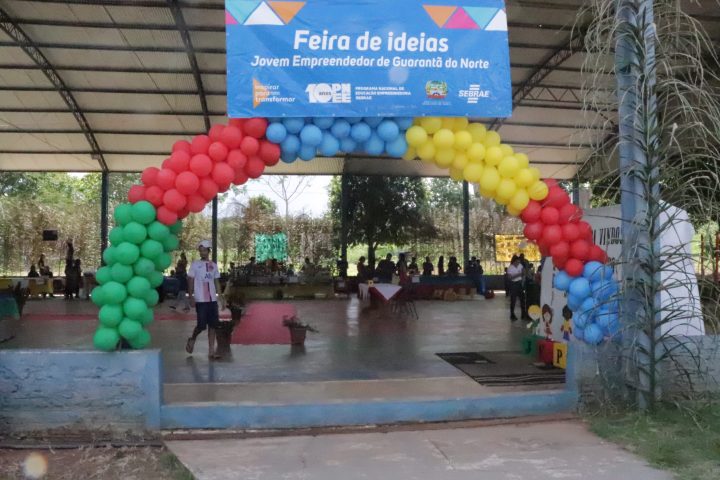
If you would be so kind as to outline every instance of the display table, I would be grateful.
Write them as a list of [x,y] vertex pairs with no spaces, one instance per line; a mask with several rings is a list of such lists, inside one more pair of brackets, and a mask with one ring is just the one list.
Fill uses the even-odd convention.
[[53,282],[54,278],[44,277],[35,277],[31,278],[27,277],[4,277],[0,279],[0,290],[10,289],[14,288],[19,283],[21,288],[27,288],[31,297],[53,294]]
[[334,289],[332,284],[302,284],[298,283],[288,284],[260,285],[235,285],[231,283],[225,288],[226,298],[243,297],[244,301],[257,300],[265,300],[295,298],[334,298]]
[[358,284],[358,298],[364,302],[368,302],[371,306],[375,307],[381,304],[386,304],[390,302],[402,291],[403,287],[397,285],[385,283],[374,283],[372,286],[365,283]]
[[[456,293],[461,294],[467,294],[469,289],[472,294],[475,290],[475,286],[471,278],[463,275],[459,276],[421,276],[413,278],[414,294],[416,298],[427,299],[433,299],[436,291],[443,291],[452,290]],[[419,282],[415,281],[419,278]]]

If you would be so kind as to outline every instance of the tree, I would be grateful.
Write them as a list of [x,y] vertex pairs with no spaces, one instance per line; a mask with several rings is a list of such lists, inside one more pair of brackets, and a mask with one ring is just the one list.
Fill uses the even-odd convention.
[[[379,176],[350,176],[347,182],[345,220],[347,227],[347,236],[349,244],[365,244],[368,248],[368,263],[372,266],[375,262],[375,249],[382,243],[400,244],[408,242],[420,236],[430,236],[434,230],[428,216],[428,197],[425,185],[421,178],[395,177]],[[330,186],[330,200],[336,234],[340,231],[341,219],[341,177],[335,177]]]
[[284,205],[284,212],[285,220],[289,221],[289,206],[291,201],[302,194],[310,185],[310,177],[305,176],[293,177],[283,175],[281,176],[264,178],[263,182],[274,194],[280,198]]

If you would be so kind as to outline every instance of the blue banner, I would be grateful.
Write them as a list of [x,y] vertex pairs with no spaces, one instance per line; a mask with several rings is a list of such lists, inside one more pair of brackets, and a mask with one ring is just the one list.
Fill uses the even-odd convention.
[[233,117],[303,117],[434,116],[505,117],[511,114],[512,107],[507,22],[503,0],[429,0],[425,3],[417,0],[323,0],[289,1],[226,0],[227,72],[228,116]]

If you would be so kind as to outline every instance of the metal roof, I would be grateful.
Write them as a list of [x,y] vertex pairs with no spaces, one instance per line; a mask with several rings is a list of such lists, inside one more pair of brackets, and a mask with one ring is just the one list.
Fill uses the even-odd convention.
[[[226,122],[224,6],[223,0],[1,0],[0,5],[0,170],[139,171],[150,165],[157,165],[167,156],[173,141],[206,132],[212,122]],[[528,155],[545,177],[568,178],[576,174],[577,164],[587,158],[591,141],[608,135],[602,128],[578,130],[577,126],[587,124],[580,97],[582,58],[580,36],[572,31],[581,0],[559,0],[555,2],[516,0],[507,3],[510,42],[514,109],[512,117],[502,121],[484,120],[498,130],[505,142]],[[266,173],[336,174],[344,171],[444,176],[448,173],[426,163],[387,159],[349,158],[283,164],[267,169]],[[718,23],[718,17],[703,19]]]

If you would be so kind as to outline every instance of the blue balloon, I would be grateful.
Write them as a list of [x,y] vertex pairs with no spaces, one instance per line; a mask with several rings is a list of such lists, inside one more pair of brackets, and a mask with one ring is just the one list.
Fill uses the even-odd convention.
[[571,311],[575,312],[579,311],[580,308],[584,300],[584,298],[573,296],[575,295],[569,295],[567,298],[567,303],[568,309],[569,307]]
[[351,131],[351,138],[355,141],[359,143],[363,143],[369,139],[372,133],[372,129],[364,122],[360,122],[352,126]]
[[316,154],[316,148],[311,146],[303,145],[300,149],[298,155],[300,159],[305,161],[309,161],[315,158]]
[[[583,269],[583,276],[591,282],[599,280],[602,275],[603,264],[599,262],[595,261],[591,261],[586,263]],[[597,276],[597,278],[594,277]]]
[[591,288],[593,297],[600,302],[605,302],[618,293],[619,288],[617,283],[613,280],[601,280],[592,284]]
[[603,268],[603,273],[602,278],[605,279],[610,280],[614,278],[614,270],[612,266],[610,265],[605,265]]
[[281,160],[285,163],[289,164],[294,162],[297,158],[297,156],[296,152],[282,152],[281,155]]
[[608,335],[614,338],[615,339],[619,339],[621,330],[621,325],[618,319],[615,321],[610,321],[608,325],[607,331]]
[[403,135],[399,135],[396,139],[390,142],[386,143],[385,147],[388,154],[392,157],[400,158],[404,155],[408,148],[408,145]]
[[301,144],[300,139],[295,135],[290,134],[282,141],[281,146],[280,144],[282,153],[291,153],[296,154],[300,150]]
[[385,149],[385,144],[376,133],[372,133],[371,137],[365,142],[364,147],[365,152],[371,155],[379,155],[383,153]]
[[585,328],[588,324],[592,323],[590,317],[583,313],[579,313],[572,316],[573,324],[574,329],[581,329]]
[[377,126],[377,134],[382,140],[387,142],[395,140],[399,136],[400,130],[398,126],[394,121],[390,120],[384,120]]
[[553,287],[561,291],[567,292],[569,288],[570,284],[574,277],[571,277],[563,270],[556,272],[553,279]]
[[314,125],[305,125],[302,129],[300,133],[300,139],[303,145],[304,146],[317,147],[322,141],[322,130],[318,127]]
[[596,315],[596,324],[602,329],[604,333],[609,334],[610,329],[610,325],[614,323],[619,323],[619,319],[617,314],[608,311],[603,308],[600,309]]
[[340,150],[346,153],[350,153],[355,151],[357,147],[357,143],[352,139],[350,138],[345,138],[341,140],[340,145]]
[[413,124],[414,119],[411,117],[397,117],[399,118],[395,118],[395,122],[397,123],[401,130],[405,131],[410,128]]
[[334,119],[330,117],[316,117],[312,120],[315,125],[324,130],[328,129],[333,125],[334,121]]
[[591,296],[585,299],[581,305],[579,311],[587,315],[593,315],[598,307],[597,301]]
[[377,127],[383,120],[383,117],[364,117],[363,120],[366,124],[373,128]]
[[280,123],[282,122],[282,118],[280,117],[271,117],[267,119],[269,123]]
[[319,148],[320,153],[324,156],[329,157],[335,156],[338,152],[340,148],[340,143],[330,132],[324,132],[323,135],[322,141]]
[[584,329],[578,328],[574,327],[576,328],[573,328],[573,334],[576,339],[582,341],[584,340]]
[[268,126],[266,133],[266,138],[270,141],[277,144],[281,143],[287,136],[287,130],[285,126],[281,123],[273,123]]
[[584,330],[583,334],[585,342],[591,345],[598,345],[602,342],[603,338],[603,333],[600,327],[594,324],[589,324]]
[[346,120],[349,124],[353,125],[358,123],[362,121],[362,118],[360,117],[345,117],[344,120]]
[[286,128],[287,132],[294,134],[298,134],[302,129],[305,125],[305,120],[302,118],[287,118],[283,120],[283,124]]
[[571,295],[581,299],[581,303],[586,298],[591,295],[590,283],[587,279],[582,277],[578,277],[571,281],[568,291]]
[[351,126],[346,120],[342,119],[337,119],[330,129],[332,133],[337,139],[341,140],[350,136]]

